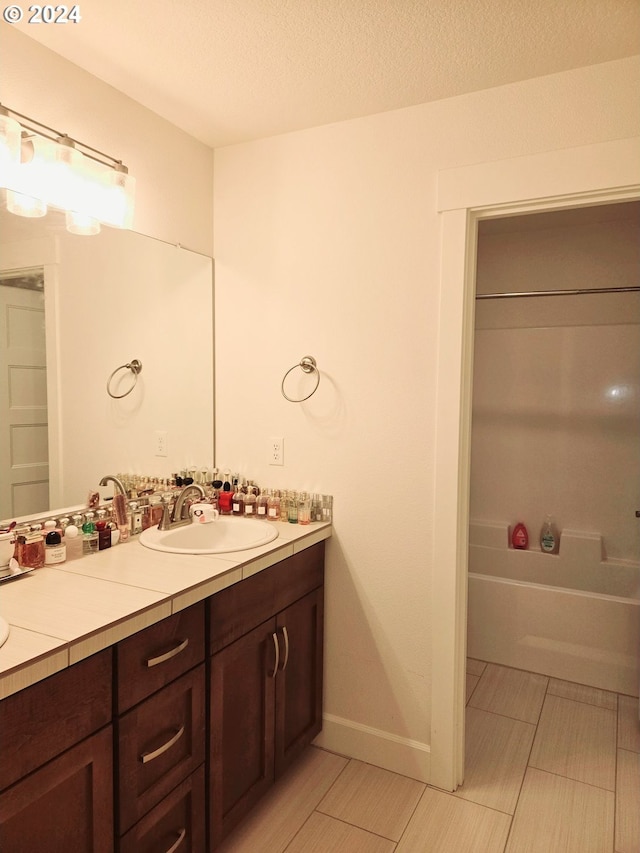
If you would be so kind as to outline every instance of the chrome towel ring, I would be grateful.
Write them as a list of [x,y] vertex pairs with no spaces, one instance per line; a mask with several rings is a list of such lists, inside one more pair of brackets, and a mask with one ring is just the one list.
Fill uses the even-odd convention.
[[[106,384],[108,395],[114,399],[120,399],[131,393],[136,385],[138,376],[142,369],[142,364],[137,358],[128,363],[117,367],[111,374]],[[114,394],[111,389],[111,384],[114,377],[120,370],[130,370],[133,375],[133,383],[129,389],[122,394]]]
[[[320,373],[317,367],[315,359],[311,356],[304,356],[301,361],[288,370],[284,376],[281,385],[281,392],[285,399],[291,402],[302,402],[310,398],[318,388],[320,380]],[[287,395],[284,388],[286,379],[290,373],[298,367],[306,374],[316,372],[316,381],[315,385],[309,394],[301,398],[292,398]]]

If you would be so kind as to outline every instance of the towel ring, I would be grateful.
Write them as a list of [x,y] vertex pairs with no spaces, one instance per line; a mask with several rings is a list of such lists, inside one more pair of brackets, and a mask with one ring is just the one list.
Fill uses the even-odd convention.
[[[142,369],[142,364],[137,358],[128,363],[117,367],[111,374],[106,384],[108,395],[114,399],[120,399],[131,393],[136,385],[138,376]],[[111,384],[114,377],[120,370],[131,370],[134,378],[133,383],[129,389],[122,394],[114,394],[111,389]]]
[[[286,372],[281,383],[281,392],[285,399],[291,402],[302,402],[310,398],[318,388],[320,380],[320,373],[317,367],[315,359],[311,356],[304,356],[299,363],[295,365]],[[296,399],[289,397],[284,390],[285,380],[290,373],[299,366],[305,374],[316,372],[317,375],[316,384],[308,395],[302,398]]]

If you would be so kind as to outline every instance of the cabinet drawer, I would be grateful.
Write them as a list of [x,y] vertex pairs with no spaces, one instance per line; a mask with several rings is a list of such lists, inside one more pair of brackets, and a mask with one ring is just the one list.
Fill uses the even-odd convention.
[[205,755],[205,672],[202,664],[130,710],[118,720],[119,807],[119,832],[124,833],[202,763]]
[[204,766],[201,766],[169,794],[131,829],[120,841],[120,853],[205,853],[205,795]]
[[0,765],[0,791],[110,722],[112,711],[112,657],[110,648],[105,650],[11,696],[0,702],[0,743],[2,754]]
[[117,705],[119,714],[124,712],[204,660],[205,651],[204,632],[204,601],[157,623],[119,643],[116,647],[117,679]]
[[209,599],[211,640],[209,652],[213,654],[316,588],[322,585],[324,580],[324,545],[323,541],[280,562],[244,580],[217,593]]

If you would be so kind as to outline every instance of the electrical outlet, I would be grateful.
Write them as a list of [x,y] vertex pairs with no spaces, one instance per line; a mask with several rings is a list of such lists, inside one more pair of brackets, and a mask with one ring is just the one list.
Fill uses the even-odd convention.
[[155,456],[162,457],[167,457],[168,453],[167,444],[167,432],[162,430],[156,430],[155,433]]
[[269,439],[268,452],[268,464],[281,466],[284,465],[284,439],[281,437],[272,437]]

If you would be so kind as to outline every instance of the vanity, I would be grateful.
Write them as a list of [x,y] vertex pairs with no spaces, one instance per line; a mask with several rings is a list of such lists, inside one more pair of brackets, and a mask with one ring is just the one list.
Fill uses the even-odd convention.
[[331,534],[331,524],[277,525],[279,537],[266,545],[240,552],[207,556],[158,553],[132,541],[54,569],[46,568],[4,585],[0,592],[0,611],[12,628],[0,655],[0,844],[4,852],[39,850],[48,853],[121,853],[213,851],[322,729],[324,542]]

